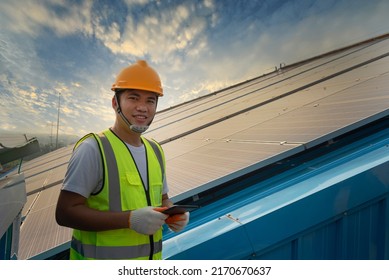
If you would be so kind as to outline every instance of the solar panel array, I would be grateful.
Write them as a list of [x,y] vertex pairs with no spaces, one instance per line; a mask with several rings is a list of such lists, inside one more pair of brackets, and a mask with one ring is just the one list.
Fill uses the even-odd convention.
[[[170,196],[176,201],[190,197],[257,169],[329,140],[389,114],[389,44],[388,35],[285,67],[273,72],[169,109],[159,112],[146,136],[158,140],[162,145],[166,155],[168,181],[170,190]],[[21,229],[19,259],[26,259],[58,251],[58,247],[70,240],[71,230],[57,225],[54,218],[55,205],[72,148],[66,147],[24,164],[24,169],[26,177],[28,200],[23,213],[26,217]]]

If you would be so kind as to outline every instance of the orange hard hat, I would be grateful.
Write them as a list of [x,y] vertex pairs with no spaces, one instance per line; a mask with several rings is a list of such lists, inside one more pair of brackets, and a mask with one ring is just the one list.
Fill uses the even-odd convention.
[[125,68],[119,73],[114,84],[112,86],[111,90],[115,91],[115,92],[121,89],[135,89],[144,90],[156,93],[159,96],[163,96],[163,91],[162,87],[161,80],[158,74],[154,69],[149,66],[145,60],[138,60],[136,63]]

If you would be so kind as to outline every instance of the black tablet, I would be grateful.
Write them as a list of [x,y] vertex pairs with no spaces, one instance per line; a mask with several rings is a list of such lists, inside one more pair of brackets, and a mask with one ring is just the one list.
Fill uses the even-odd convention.
[[188,212],[194,209],[195,209],[200,207],[196,205],[173,205],[173,206],[163,211],[162,213],[169,215],[182,214],[186,212]]

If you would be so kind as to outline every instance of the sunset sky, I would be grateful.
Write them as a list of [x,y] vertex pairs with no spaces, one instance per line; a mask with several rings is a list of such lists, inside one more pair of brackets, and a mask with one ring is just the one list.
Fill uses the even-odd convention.
[[282,63],[290,64],[326,52],[389,32],[389,0],[298,0],[294,1],[276,0],[205,0],[177,1],[125,0],[119,1],[17,0],[0,0],[0,131],[28,133],[48,133],[56,122],[59,96],[61,104],[59,133],[81,135],[90,132],[98,132],[112,125],[114,120],[114,112],[111,106],[112,93],[110,88],[120,70],[139,59],[145,59],[161,76],[165,94],[158,102],[161,110],[269,72]]

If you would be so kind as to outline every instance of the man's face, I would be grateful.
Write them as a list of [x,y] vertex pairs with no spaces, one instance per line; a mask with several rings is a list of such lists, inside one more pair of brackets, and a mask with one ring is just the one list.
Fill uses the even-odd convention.
[[149,126],[154,117],[156,112],[157,100],[157,95],[152,92],[141,90],[126,90],[120,94],[120,106],[123,113],[130,123],[135,125],[142,126]]

